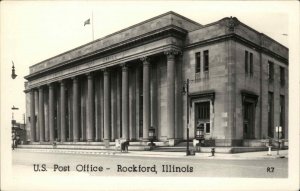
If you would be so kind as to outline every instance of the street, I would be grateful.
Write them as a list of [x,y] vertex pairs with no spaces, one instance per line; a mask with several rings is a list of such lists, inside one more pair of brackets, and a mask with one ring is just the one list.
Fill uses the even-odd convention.
[[116,154],[112,154],[108,153],[100,155],[84,154],[54,153],[31,152],[18,149],[13,152],[13,171],[18,172],[22,171],[22,174],[28,175],[32,174],[37,175],[61,175],[96,176],[163,176],[182,176],[205,177],[234,177],[257,178],[287,178],[288,174],[288,159],[280,159],[282,158],[272,159],[238,160],[234,159],[200,159],[192,156],[186,157],[158,157],[130,156],[130,153]]

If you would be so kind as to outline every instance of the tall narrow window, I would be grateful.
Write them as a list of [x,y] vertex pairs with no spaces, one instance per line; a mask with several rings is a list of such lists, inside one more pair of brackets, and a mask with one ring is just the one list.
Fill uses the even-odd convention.
[[209,52],[210,51],[206,50],[204,52],[204,70],[205,72],[209,71]]
[[285,72],[284,67],[280,67],[280,84],[283,86],[285,83]]
[[199,52],[197,52],[195,56],[196,64],[195,69],[195,73],[200,73],[201,69],[201,53]]
[[274,76],[274,63],[270,61],[268,63],[268,74],[269,82],[273,82]]
[[253,53],[250,53],[250,76],[253,76]]
[[274,101],[273,98],[273,94],[274,93],[270,92],[268,94],[268,135],[269,137],[273,137],[274,133],[273,120],[274,122],[273,113],[273,105]]
[[245,73],[248,74],[248,51],[245,51]]
[[282,128],[282,137],[280,138],[284,138],[284,128],[285,124],[284,126],[285,122],[285,99],[284,95],[280,95],[280,125]]

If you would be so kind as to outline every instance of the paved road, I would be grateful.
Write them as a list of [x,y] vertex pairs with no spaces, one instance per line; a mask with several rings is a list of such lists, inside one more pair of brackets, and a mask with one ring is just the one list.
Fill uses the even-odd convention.
[[95,176],[188,176],[211,177],[244,177],[267,178],[286,178],[288,175],[288,159],[270,159],[248,160],[232,160],[228,159],[224,160],[220,159],[201,159],[193,157],[170,158],[164,157],[148,157],[117,155],[93,155],[58,153],[42,153],[17,150],[13,152],[13,166],[14,172],[20,172],[21,169],[23,175],[29,174],[44,175],[71,175],[86,176],[90,175]]

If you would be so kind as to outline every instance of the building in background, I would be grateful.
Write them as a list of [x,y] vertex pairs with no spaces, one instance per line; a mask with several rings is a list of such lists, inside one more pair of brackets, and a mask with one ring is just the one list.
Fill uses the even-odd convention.
[[23,124],[16,122],[17,121],[13,119],[12,122],[12,140],[14,140],[15,138],[16,144],[23,144],[27,142],[27,137],[26,133],[25,124]]
[[121,138],[136,142],[144,143],[149,140],[148,134],[150,126],[155,129],[157,139],[161,144],[172,146],[186,139],[187,113],[186,106],[187,100],[182,91],[186,79],[191,80],[189,95],[190,100],[189,109],[190,115],[189,134],[191,138],[195,137],[195,131],[198,123],[204,125],[205,140],[212,140],[216,146],[239,146],[248,145],[269,137],[276,138],[275,126],[283,126],[282,138],[288,138],[288,49],[274,40],[242,23],[237,18],[227,17],[216,22],[205,25],[200,24],[173,12],[163,14],[43,61],[30,67],[30,74],[25,77],[26,108],[28,139],[32,144],[50,144],[54,141],[58,141],[62,144],[69,144],[83,142],[104,144]]

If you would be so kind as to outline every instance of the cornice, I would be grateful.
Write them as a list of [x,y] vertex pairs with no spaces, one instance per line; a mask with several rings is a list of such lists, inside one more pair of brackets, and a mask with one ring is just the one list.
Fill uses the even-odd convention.
[[63,68],[67,68],[76,66],[86,62],[94,60],[108,56],[112,54],[114,54],[139,46],[164,38],[169,37],[175,37],[179,39],[184,39],[186,35],[188,32],[184,29],[181,28],[174,25],[170,25],[168,26],[151,32],[140,36],[129,39],[125,41],[120,42],[108,47],[98,50],[96,50],[92,52],[76,58],[69,60],[66,61],[45,69],[36,72],[28,75],[24,77],[25,79],[29,80],[37,78],[45,73],[52,71],[56,72],[54,71],[60,70]]
[[[144,57],[148,57],[152,55],[163,54],[164,51],[169,50],[176,50],[181,51],[180,47],[176,47],[175,45],[166,45],[158,48],[151,49],[135,55],[131,55],[120,59],[114,60],[103,64],[92,66],[94,67],[88,67],[84,69],[75,71],[70,73],[66,73],[50,79],[46,79],[39,82],[29,83],[28,84],[28,89],[33,88],[34,88],[50,83],[57,82],[61,80],[71,78],[75,76],[79,76],[84,75],[89,72],[100,70],[105,73],[104,71],[111,71],[111,70],[114,66],[119,65],[123,63],[126,63],[132,60],[139,60],[139,58]],[[47,75],[51,75],[53,73],[47,73]],[[35,81],[35,79],[32,80]]]
[[230,40],[234,40],[243,44],[258,51],[266,54],[271,56],[284,63],[287,65],[288,65],[288,59],[268,49],[250,41],[234,33],[229,33],[231,34],[228,34],[220,36],[202,41],[194,43],[191,44],[184,47],[184,50],[186,50],[200,46],[204,46],[210,44],[217,43],[223,41]]

